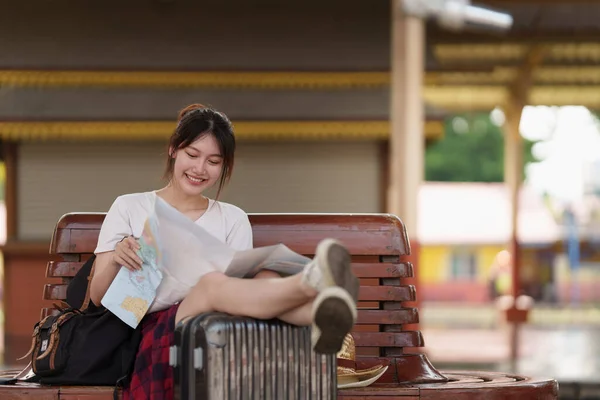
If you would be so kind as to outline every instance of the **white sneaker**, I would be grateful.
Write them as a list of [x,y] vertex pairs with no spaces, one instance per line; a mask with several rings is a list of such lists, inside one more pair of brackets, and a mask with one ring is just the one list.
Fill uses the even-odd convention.
[[319,292],[331,287],[339,287],[345,289],[350,295],[355,303],[358,301],[359,281],[352,271],[351,266],[351,256],[346,248],[340,243],[333,239],[325,239],[319,243],[316,250],[314,259],[304,267],[302,279],[303,283],[313,288]]
[[335,354],[340,351],[345,337],[351,330],[356,322],[357,314],[355,302],[348,292],[342,288],[334,286],[325,289],[320,292],[313,303],[311,339],[313,350],[318,353],[323,354]]

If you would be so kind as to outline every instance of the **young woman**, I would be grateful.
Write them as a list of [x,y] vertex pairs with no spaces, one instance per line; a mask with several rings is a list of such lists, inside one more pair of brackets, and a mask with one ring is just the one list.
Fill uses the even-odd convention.
[[[315,258],[305,266],[301,273],[284,278],[271,271],[262,271],[252,279],[230,278],[219,272],[211,272],[202,276],[192,288],[181,288],[181,296],[170,302],[154,302],[142,323],[143,337],[130,386],[124,393],[126,398],[151,397],[169,398],[172,388],[172,373],[168,365],[168,348],[172,345],[174,325],[185,317],[211,311],[216,311],[262,319],[278,318],[289,323],[302,326],[312,325],[312,343],[315,351],[326,354],[339,352],[345,336],[354,326],[359,283],[350,267],[350,257],[346,249],[335,240],[326,239],[317,246]],[[142,260],[135,254],[139,246],[135,238],[140,237],[146,219],[150,213],[156,196],[161,198],[226,244],[237,250],[252,248],[252,230],[247,216],[244,211],[230,204],[207,198],[202,193],[217,184],[217,197],[231,176],[234,163],[235,141],[232,125],[225,115],[215,110],[195,103],[180,111],[178,124],[169,142],[165,176],[168,182],[164,188],[152,192],[123,195],[117,198],[108,212],[102,226],[95,252],[97,256],[90,291],[92,301],[98,306],[121,266],[133,270],[141,268]]]

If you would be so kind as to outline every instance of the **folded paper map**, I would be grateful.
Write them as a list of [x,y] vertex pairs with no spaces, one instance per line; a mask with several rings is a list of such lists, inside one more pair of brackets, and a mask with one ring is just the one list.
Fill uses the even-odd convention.
[[129,325],[135,328],[147,313],[165,309],[183,300],[202,276],[209,272],[220,271],[231,277],[248,278],[253,276],[262,269],[269,269],[284,275],[291,275],[299,272],[310,259],[294,252],[282,244],[242,251],[234,250],[156,195],[153,213],[149,216],[139,242],[141,247],[138,253],[143,261],[141,270],[132,272],[122,267],[102,300],[103,305]]
[[138,255],[143,261],[141,270],[132,271],[122,266],[101,301],[102,305],[134,329],[146,314],[154,300],[156,295],[156,290],[162,280],[163,274],[159,268],[160,254],[156,245],[151,224],[153,221],[149,219],[145,224],[142,236],[138,241],[140,245]]

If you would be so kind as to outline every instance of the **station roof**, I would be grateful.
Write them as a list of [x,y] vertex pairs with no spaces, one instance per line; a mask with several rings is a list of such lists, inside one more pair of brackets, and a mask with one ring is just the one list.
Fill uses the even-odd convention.
[[532,51],[537,50],[542,54],[532,71],[532,80],[528,103],[534,105],[583,105],[593,109],[600,109],[600,22],[600,1],[582,0],[475,0],[475,4],[507,12],[513,16],[514,24],[510,31],[504,33],[476,32],[454,32],[442,29],[433,22],[427,24],[427,48],[425,90],[425,98],[428,103],[449,110],[459,111],[488,110],[507,101],[508,88],[517,78]]
[[[510,13],[514,19],[514,25],[509,32],[497,33],[478,31],[453,32],[440,28],[433,20],[426,24],[426,57],[423,93],[426,109],[425,135],[429,140],[443,136],[443,118],[458,112],[488,111],[506,105],[524,72],[529,68],[531,78],[526,103],[534,105],[582,105],[600,111],[600,0],[472,0],[475,5],[487,6]],[[154,88],[162,94],[164,89],[189,90],[196,89],[265,91],[331,91],[374,90],[384,96],[390,82],[390,71],[196,71],[40,70],[0,69],[0,87],[60,89],[72,87],[87,88],[110,88],[124,91],[133,88]],[[161,138],[169,133],[172,122],[135,119],[126,122],[99,120],[82,121],[60,120],[36,121],[26,120],[4,120],[0,125],[0,136],[7,139],[86,138],[107,137],[109,131],[119,138],[138,139],[148,138],[148,132],[156,132],[153,137]],[[303,138],[344,139],[385,139],[389,132],[386,118],[364,119],[358,124],[354,120],[308,121],[262,121],[262,125],[241,119],[240,135],[249,139]]]

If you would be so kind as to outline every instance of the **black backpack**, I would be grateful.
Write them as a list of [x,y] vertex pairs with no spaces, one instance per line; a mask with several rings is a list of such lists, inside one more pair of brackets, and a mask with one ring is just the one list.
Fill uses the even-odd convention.
[[34,380],[43,384],[58,385],[88,385],[123,386],[129,380],[141,338],[141,324],[134,330],[105,308],[95,306],[89,299],[89,285],[93,271],[95,254],[81,268],[68,286],[66,303],[61,306],[55,305],[60,313],[46,317],[35,325],[30,353],[32,369],[35,374]]

